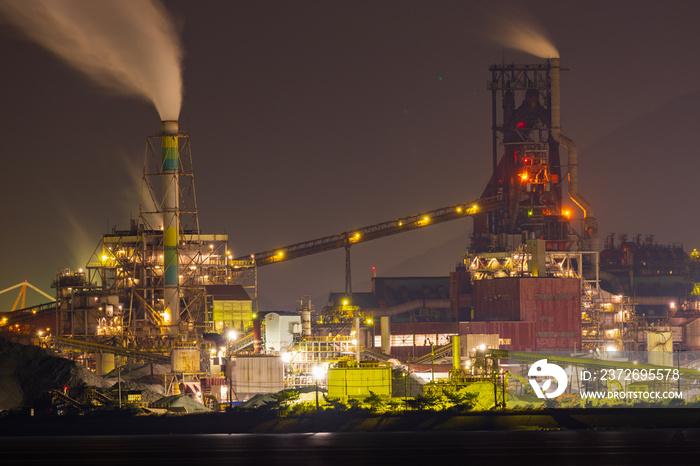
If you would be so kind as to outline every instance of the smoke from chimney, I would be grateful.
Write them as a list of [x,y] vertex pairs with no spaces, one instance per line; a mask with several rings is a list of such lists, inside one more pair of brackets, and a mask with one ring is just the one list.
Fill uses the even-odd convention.
[[53,0],[49,1],[33,0],[0,0],[0,11],[27,36],[94,80],[107,88],[126,94],[138,96],[152,102],[155,106],[162,120],[178,120],[182,97],[181,61],[183,54],[178,35],[164,6],[157,0]]
[[482,25],[481,34],[492,41],[508,48],[528,53],[541,58],[558,58],[559,54],[550,36],[533,15],[522,7],[511,5],[506,8],[501,8],[501,11],[483,11],[489,20]]

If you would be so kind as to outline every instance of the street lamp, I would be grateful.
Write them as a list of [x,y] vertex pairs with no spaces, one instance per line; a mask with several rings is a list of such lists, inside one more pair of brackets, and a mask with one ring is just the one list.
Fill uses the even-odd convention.
[[316,407],[314,419],[315,427],[315,431],[318,431],[318,420],[319,402],[318,393],[319,389],[318,384],[319,386],[319,380],[325,376],[325,371],[323,366],[314,366],[312,370],[313,375],[315,380],[316,402]]
[[318,412],[319,406],[318,390],[319,388],[319,380],[323,378],[325,374],[325,372],[323,366],[314,366],[313,369],[313,375],[315,380],[316,396],[316,412]]

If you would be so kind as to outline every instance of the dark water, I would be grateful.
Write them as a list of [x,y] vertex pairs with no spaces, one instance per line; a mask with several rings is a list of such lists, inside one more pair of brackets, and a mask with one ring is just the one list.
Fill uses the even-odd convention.
[[28,464],[45,465],[114,465],[131,466],[141,464],[234,464],[267,465],[275,464],[292,465],[336,465],[353,464],[359,466],[374,464],[435,465],[450,461],[466,464],[492,465],[497,464],[525,465],[530,464],[556,465],[587,464],[603,465],[646,464],[700,464],[700,430],[690,429],[668,430],[563,431],[494,431],[378,433],[252,434],[106,436],[0,437],[0,465]]

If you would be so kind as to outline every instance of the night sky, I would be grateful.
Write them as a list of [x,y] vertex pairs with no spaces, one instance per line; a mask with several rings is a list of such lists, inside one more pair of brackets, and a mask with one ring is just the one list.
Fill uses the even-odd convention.
[[[579,191],[594,205],[602,240],[610,233],[653,234],[660,244],[683,243],[687,252],[700,245],[698,208],[700,76],[699,2],[692,1],[524,1],[520,2],[422,1],[198,1],[165,1],[182,37],[184,97],[179,127],[190,131],[201,229],[206,233],[228,233],[234,256],[261,251],[478,198],[491,174],[491,98],[486,86],[489,65],[499,62],[544,63],[544,59],[506,48],[483,33],[517,28],[515,18],[537,25],[552,38],[568,71],[562,74],[562,132],[579,145]],[[83,268],[103,233],[128,228],[130,218],[138,216],[140,179],[146,136],[158,134],[161,121],[152,103],[106,91],[3,23],[0,27],[0,151],[2,155],[0,212],[2,220],[0,290],[26,279],[53,295],[49,285],[61,268]],[[371,266],[382,276],[446,276],[467,246],[473,220],[465,219],[356,246],[352,249],[354,291],[368,291]],[[299,295],[311,295],[319,309],[330,291],[344,290],[344,250],[339,250],[260,268],[261,309],[293,310]],[[16,295],[0,297],[8,310]]]

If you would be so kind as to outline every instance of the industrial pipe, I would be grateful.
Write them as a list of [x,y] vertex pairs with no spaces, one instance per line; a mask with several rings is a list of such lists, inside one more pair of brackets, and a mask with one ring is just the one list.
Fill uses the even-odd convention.
[[164,237],[163,241],[164,247],[163,251],[164,283],[164,302],[165,322],[168,327],[168,333],[175,336],[179,331],[180,315],[179,284],[179,260],[178,253],[179,231],[179,162],[178,121],[162,121],[162,161],[163,207],[163,231]]
[[573,140],[572,140],[561,133],[561,112],[560,89],[560,74],[561,70],[559,58],[550,58],[550,65],[551,95],[551,102],[550,106],[551,114],[551,130],[553,139],[568,149],[568,189],[570,198],[582,209],[584,216],[584,228],[589,232],[591,243],[591,249],[595,251],[599,251],[599,237],[593,208],[589,202],[578,192],[578,160],[577,147]]

